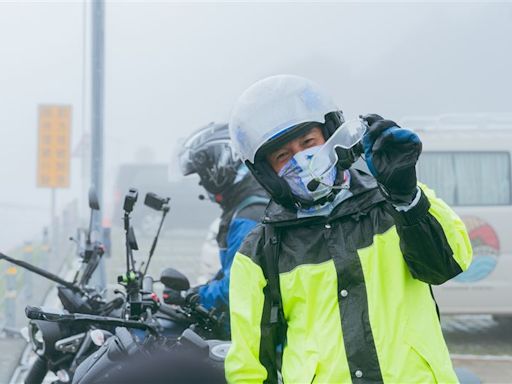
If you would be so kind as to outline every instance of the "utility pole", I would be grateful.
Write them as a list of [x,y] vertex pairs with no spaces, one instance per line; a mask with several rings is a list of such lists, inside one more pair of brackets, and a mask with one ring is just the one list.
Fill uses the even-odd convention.
[[[91,184],[96,190],[101,210],[103,207],[103,151],[104,92],[104,0],[93,0],[92,3],[92,68],[92,97],[91,120],[92,124],[91,131]],[[103,258],[100,262],[93,278],[93,283],[102,288],[106,288],[106,280],[105,261]],[[92,228],[97,240],[101,239],[102,229],[102,215],[98,212],[94,216]]]

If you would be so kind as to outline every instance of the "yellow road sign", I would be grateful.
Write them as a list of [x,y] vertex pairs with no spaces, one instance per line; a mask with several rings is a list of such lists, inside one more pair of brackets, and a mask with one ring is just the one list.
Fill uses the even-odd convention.
[[71,115],[71,106],[51,105],[40,105],[39,110],[38,147],[38,162],[37,183],[38,187],[55,188],[65,188],[69,187],[70,181],[70,163]]

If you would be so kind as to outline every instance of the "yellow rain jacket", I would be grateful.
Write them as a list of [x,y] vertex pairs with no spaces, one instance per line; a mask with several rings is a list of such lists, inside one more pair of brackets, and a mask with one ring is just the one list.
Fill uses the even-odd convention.
[[[372,176],[351,169],[350,197],[339,204],[328,217],[297,218],[297,214],[274,203],[269,204],[263,225],[257,227],[246,239],[236,256],[231,269],[230,302],[232,345],[225,363],[227,381],[231,383],[276,383],[279,370],[285,383],[453,383],[457,381],[442,333],[435,303],[430,285],[441,284],[468,268],[472,257],[470,242],[464,225],[458,216],[428,188],[421,185],[421,197],[417,205],[407,212],[398,212],[381,195]],[[263,230],[271,224],[279,236],[278,253],[279,286],[286,329],[284,340],[279,340],[274,327],[270,326],[272,307],[263,261],[266,239]]]

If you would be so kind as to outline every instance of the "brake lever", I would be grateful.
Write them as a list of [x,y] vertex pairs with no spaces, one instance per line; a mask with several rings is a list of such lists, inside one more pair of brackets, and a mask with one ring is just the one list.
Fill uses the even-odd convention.
[[146,330],[154,336],[159,336],[159,333],[155,326],[142,322],[131,320],[125,320],[118,318],[75,313],[77,314],[60,314],[45,312],[39,307],[30,306],[26,306],[25,311],[26,315],[29,319],[56,322],[64,322],[68,321],[79,322],[84,322],[109,325],[130,328]]

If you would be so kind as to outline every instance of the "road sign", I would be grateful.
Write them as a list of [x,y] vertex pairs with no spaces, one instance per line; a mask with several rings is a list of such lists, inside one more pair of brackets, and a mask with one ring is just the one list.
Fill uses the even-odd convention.
[[70,163],[71,113],[71,106],[53,105],[40,105],[39,110],[38,143],[38,159],[37,186],[45,188],[65,188],[69,187],[70,181]]

